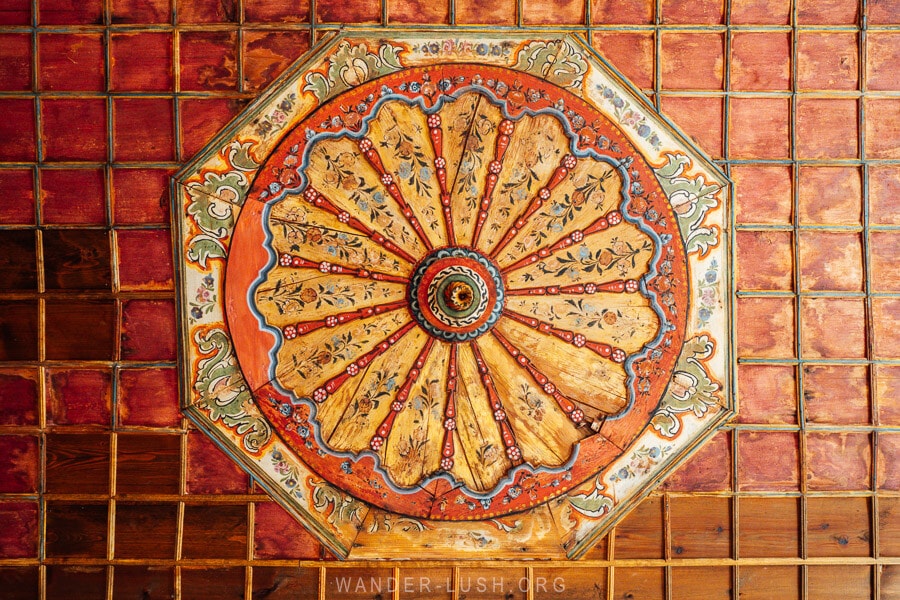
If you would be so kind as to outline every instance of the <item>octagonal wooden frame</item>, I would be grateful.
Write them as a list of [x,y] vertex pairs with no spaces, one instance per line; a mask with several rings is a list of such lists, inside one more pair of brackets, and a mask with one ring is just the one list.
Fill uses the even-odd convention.
[[[495,32],[466,30],[450,37],[447,31],[400,31],[358,30],[324,38],[268,88],[172,179],[183,412],[339,558],[383,559],[416,556],[426,558],[578,558],[734,415],[733,341],[731,184],[715,165],[580,37],[563,33],[548,39],[548,32]],[[691,285],[687,330],[673,373],[680,372],[702,385],[686,388],[671,383],[639,435],[597,474],[562,495],[532,508],[494,519],[441,521],[414,518],[370,506],[319,476],[295,451],[281,440],[255,402],[238,363],[226,321],[224,275],[233,230],[251,184],[265,159],[292,128],[331,97],[352,86],[339,77],[341,61],[364,60],[368,80],[407,68],[440,63],[477,63],[537,74],[553,84],[568,89],[608,117],[651,165],[679,224]]]

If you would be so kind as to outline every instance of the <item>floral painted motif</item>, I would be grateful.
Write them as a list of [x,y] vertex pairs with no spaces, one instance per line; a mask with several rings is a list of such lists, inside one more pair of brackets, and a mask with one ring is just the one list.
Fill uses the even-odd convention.
[[[627,276],[632,270],[636,268],[640,259],[646,262],[652,254],[653,248],[650,239],[645,239],[639,244],[614,237],[610,241],[610,245],[593,251],[586,245],[580,245],[575,252],[567,251],[556,257],[554,263],[546,262],[537,264],[540,271],[545,274],[551,274],[555,277],[574,279],[577,273],[602,275],[611,273],[621,277]],[[537,234],[538,239],[543,239],[545,235],[545,230]],[[550,225],[554,225],[555,221],[551,220]]]
[[721,230],[717,225],[703,226],[705,216],[720,204],[716,196],[722,186],[708,184],[703,173],[690,176],[686,173],[692,166],[690,159],[684,154],[666,153],[667,164],[654,170],[678,218],[678,223],[686,238],[686,246],[689,253],[698,252],[702,258],[707,255],[710,249],[718,246]]
[[282,452],[277,448],[273,448],[270,454],[271,463],[275,472],[279,477],[279,483],[292,493],[302,497],[302,488],[299,487],[300,479],[299,470],[296,465],[289,462]]
[[312,490],[312,497],[315,509],[320,513],[327,514],[328,523],[334,524],[342,522],[351,523],[357,526],[361,525],[367,509],[365,505],[326,482],[310,478],[308,484]]
[[463,39],[444,39],[413,44],[411,48],[413,52],[419,52],[426,56],[449,57],[468,59],[493,57],[494,58],[507,57],[513,52],[514,44],[510,42],[504,42],[496,43],[488,41]]
[[256,132],[263,141],[272,137],[280,131],[287,125],[296,104],[297,98],[296,94],[292,92],[284,96],[276,107],[268,113],[255,120],[253,123]]
[[196,291],[196,296],[194,300],[190,302],[191,309],[189,314],[194,321],[200,320],[206,314],[212,312],[217,305],[217,298],[215,286],[215,281],[212,275],[205,275],[202,280]]
[[424,531],[428,528],[424,522],[420,520],[407,517],[379,511],[371,520],[367,529],[368,533],[376,533],[380,531],[389,532],[395,529],[405,533],[418,532]]
[[673,448],[670,444],[665,446],[641,446],[630,455],[628,463],[616,470],[610,477],[610,481],[615,483],[644,476],[652,472],[656,466],[661,463]]
[[210,356],[199,361],[194,389],[200,396],[198,406],[207,411],[209,418],[212,422],[221,422],[241,438],[244,449],[254,453],[259,452],[272,437],[271,425],[255,411],[249,408],[253,403],[252,396],[243,379],[235,357],[231,340],[223,329],[214,329],[206,332],[198,331],[195,338],[200,354]]
[[187,191],[190,201],[187,206],[187,213],[192,217],[193,223],[200,231],[188,241],[187,258],[205,269],[210,258],[225,258],[226,250],[224,242],[235,223],[235,207],[239,207],[243,204],[249,185],[248,175],[259,167],[250,153],[254,143],[235,141],[222,151],[230,168],[226,173],[209,172],[204,175],[202,183],[194,182],[188,184]]
[[602,482],[602,477],[597,477],[595,481],[595,488],[590,493],[572,494],[567,499],[572,508],[583,515],[592,518],[598,518],[609,512],[615,504],[615,501],[604,493],[605,487]]
[[641,138],[645,139],[654,149],[659,150],[661,146],[661,141],[659,136],[654,130],[648,118],[633,107],[633,101],[622,96],[616,89],[600,84],[595,87],[604,100],[613,107],[613,113],[620,124],[624,125],[634,130]]
[[329,65],[326,76],[316,71],[307,75],[304,90],[314,93],[320,102],[351,88],[375,78],[401,69],[399,54],[401,48],[388,44],[379,45],[378,54],[370,52],[365,44],[352,45],[348,42],[342,42],[335,53],[329,59]]
[[672,380],[656,412],[651,420],[651,425],[662,435],[670,438],[676,436],[682,428],[681,419],[685,413],[690,413],[699,418],[703,417],[710,407],[718,403],[721,386],[710,379],[705,363],[712,355],[716,344],[706,335],[702,335],[688,341],[676,366]]
[[707,327],[712,316],[721,309],[719,270],[719,265],[717,259],[712,259],[709,263],[708,267],[702,277],[697,282],[697,288],[700,292],[699,302],[700,306],[698,311],[697,324],[697,328],[702,328]]
[[512,68],[535,75],[562,87],[578,88],[581,84],[588,67],[583,54],[566,40],[556,40],[549,42],[533,42],[527,45],[518,53],[516,65]]

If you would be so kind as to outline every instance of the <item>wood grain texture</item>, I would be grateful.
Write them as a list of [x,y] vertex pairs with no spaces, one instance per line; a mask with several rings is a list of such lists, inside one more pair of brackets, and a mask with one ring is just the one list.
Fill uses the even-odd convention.
[[[704,502],[734,501],[739,554],[734,567],[734,598],[794,600],[803,596],[900,599],[896,494],[900,487],[898,434],[885,428],[900,426],[900,393],[893,298],[879,298],[835,319],[837,326],[815,327],[791,317],[800,305],[788,271],[763,270],[775,289],[749,289],[742,301],[774,291],[790,298],[738,316],[741,419],[716,449],[738,468],[719,468],[719,456],[684,466],[673,487],[650,498],[657,507],[638,524],[627,519],[610,539],[610,556],[590,554],[586,563],[492,565],[511,579],[530,567],[535,596],[538,575],[571,566],[572,588],[606,568],[613,582],[604,599],[701,597],[702,590],[681,591],[680,570],[667,577],[667,567],[682,567],[679,557],[664,558],[670,524],[661,504],[691,498],[701,504],[696,526],[704,526]],[[254,97],[313,41],[327,34],[327,22],[376,22],[381,18],[379,2],[342,9],[342,2],[318,3],[317,22],[310,23],[309,2],[262,1],[100,0],[8,0],[0,5],[1,108],[0,183],[5,191],[0,217],[4,230],[165,225],[169,220],[168,178],[230,117],[215,106]],[[734,182],[739,234],[791,236],[798,241],[807,225],[832,227],[861,238],[861,259],[870,261],[864,285],[879,293],[894,293],[890,231],[871,228],[899,225],[900,170],[890,160],[898,149],[896,42],[897,8],[892,2],[743,0],[714,3],[665,2],[659,15],[655,1],[567,3],[559,20],[546,6],[523,2],[523,20],[572,25],[594,36],[597,51],[656,99],[680,98],[671,105],[676,124],[687,124],[690,111],[706,111],[723,119],[712,138],[728,135],[724,164]],[[110,429],[175,434],[188,438],[174,475],[192,495],[177,498],[212,504],[268,502],[261,489],[210,449],[198,450],[179,418],[176,365],[159,353],[130,354],[118,365],[112,352],[100,352],[101,366],[84,352],[51,353],[70,318],[81,321],[79,291],[71,292],[45,313],[36,280],[55,269],[39,244],[34,264],[18,260],[0,280],[0,394],[2,435],[39,436],[47,459],[31,458],[45,497],[0,495],[0,511],[21,502],[31,507],[23,529],[5,519],[0,544],[12,538],[28,547],[19,558],[4,546],[0,563],[0,588],[8,599],[136,597],[330,598],[324,584],[335,562],[313,560],[298,543],[278,543],[279,557],[220,559],[208,544],[196,563],[177,566],[173,553],[156,565],[108,563],[103,550],[94,558],[39,559],[38,542],[49,538],[36,515],[88,492],[99,504],[109,504],[108,475],[118,467]],[[661,86],[656,40],[683,24],[693,33],[722,35],[709,23],[730,18],[724,67],[730,86],[713,99]],[[815,98],[832,100],[865,94],[828,138],[826,148],[851,144],[833,137],[864,135],[865,159],[792,161],[790,81],[802,73],[817,80]],[[237,34],[244,43],[234,57],[244,77],[231,88],[171,100],[181,68],[173,39],[207,26]],[[807,492],[808,457],[801,429],[837,433],[872,432],[872,481],[854,477],[853,490]],[[827,511],[812,510],[819,523],[857,513],[861,495],[878,511],[878,529],[869,531],[880,555],[814,557],[820,561],[862,560],[866,564],[805,564],[799,548],[807,542],[805,504],[833,495]],[[461,0],[428,4],[388,0],[388,24],[429,21],[515,25],[520,13],[516,1]],[[55,422],[59,387],[46,377],[75,369],[110,372],[113,385],[101,377],[79,392],[91,404],[109,396],[116,422]],[[159,523],[132,530],[117,521],[130,503],[178,505],[151,493],[116,502],[115,555],[136,535],[142,548],[169,548],[177,531],[168,514],[159,514]],[[391,563],[400,575],[450,577],[474,566],[457,556],[423,564],[410,552],[411,562]],[[83,346],[109,348],[118,315],[91,319],[76,339]],[[172,321],[148,311],[133,312],[129,331],[152,340],[173,328]],[[868,345],[856,357],[818,357],[813,347],[842,348],[845,326]],[[255,548],[289,534],[282,522],[256,513]],[[857,69],[842,70],[834,51],[815,50],[804,38],[836,35],[845,43],[839,54]],[[54,176],[74,171],[92,171],[82,198],[72,195]],[[779,257],[737,256],[738,273],[785,262]],[[820,148],[819,129],[804,116],[804,150]],[[841,549],[824,531],[808,538],[836,553]],[[61,92],[79,101],[60,113],[52,102]],[[135,290],[126,297],[154,300],[171,292]],[[63,448],[57,436],[84,435],[85,426],[98,429]],[[36,273],[27,290],[12,290],[13,281]],[[140,97],[128,98],[106,93],[107,73],[113,89]],[[800,356],[791,351],[799,336],[809,344]],[[867,515],[854,520],[856,532],[871,527]],[[834,455],[827,460],[840,472],[845,455]],[[864,39],[858,23],[864,16],[868,27]],[[798,99],[811,95],[805,86],[795,92]],[[456,37],[456,32],[443,30],[434,37]],[[94,185],[101,173],[111,187]],[[208,113],[213,127],[198,128]],[[102,43],[110,36],[109,63]],[[715,116],[695,121],[712,127]],[[705,560],[720,566],[730,558]],[[106,163],[111,146],[116,163]],[[195,59],[195,72],[207,65]]]

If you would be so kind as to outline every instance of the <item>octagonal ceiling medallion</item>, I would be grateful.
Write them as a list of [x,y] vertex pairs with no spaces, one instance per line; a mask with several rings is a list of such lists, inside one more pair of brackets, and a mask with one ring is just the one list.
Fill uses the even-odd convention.
[[672,469],[731,416],[727,179],[579,38],[537,39],[524,32],[498,38],[479,33],[393,32],[390,41],[367,31],[329,38],[298,63],[217,137],[174,181],[185,413],[340,557],[429,557],[579,557]]

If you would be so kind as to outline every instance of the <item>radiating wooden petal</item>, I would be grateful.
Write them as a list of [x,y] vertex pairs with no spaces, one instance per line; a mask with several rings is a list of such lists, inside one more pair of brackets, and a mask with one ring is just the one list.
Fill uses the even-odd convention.
[[[394,482],[401,487],[411,487],[439,469],[443,436],[443,410],[446,400],[446,362],[449,352],[447,344],[435,343],[421,372],[411,390],[405,407],[397,416],[390,435],[385,444],[383,464]],[[416,356],[411,350],[408,356]],[[406,364],[412,363],[406,359]]]
[[590,158],[579,158],[575,166],[520,231],[496,258],[501,267],[508,266],[523,257],[542,248],[550,246],[570,232],[587,228],[596,219],[607,212],[618,208],[622,200],[622,182],[619,172],[609,164]]
[[278,267],[271,270],[267,279],[255,292],[256,306],[265,317],[268,324],[279,328],[302,321],[318,320],[344,312],[405,300],[406,286],[400,283],[378,282],[347,275],[328,275],[312,269],[301,270]]
[[459,388],[457,394],[457,429],[459,436],[456,459],[457,465],[464,461],[472,475],[471,481],[462,478],[467,474],[465,468],[454,469],[453,474],[471,489],[478,491],[490,490],[510,468],[511,464],[505,453],[505,448],[491,410],[490,403],[481,380],[473,353],[468,344],[460,344],[458,364],[459,374]]
[[355,320],[338,326],[318,329],[306,335],[284,341],[277,355],[276,377],[282,385],[300,397],[312,396],[317,389],[323,386],[333,377],[345,371],[348,365],[385,340],[409,321],[408,313],[403,309],[367,318]]
[[553,398],[544,392],[491,335],[480,337],[477,342],[488,362],[498,391],[503,400],[505,410],[525,460],[535,466],[558,466],[565,463],[571,455],[574,444],[591,432],[587,427],[578,428],[561,409]]
[[659,329],[659,318],[650,306],[647,298],[637,294],[596,293],[592,295],[569,295],[533,297],[509,296],[506,302],[507,309],[546,322],[557,328],[581,333],[588,340],[602,343],[621,348],[629,354],[639,351],[644,345],[655,338]]
[[272,234],[272,249],[279,257],[285,253],[296,254],[315,262],[328,262],[354,268],[365,267],[369,269],[401,276],[409,275],[412,265],[373,241],[368,236],[349,225],[340,222],[337,217],[312,205],[301,196],[290,196],[272,208],[269,218],[269,230]]
[[648,266],[654,250],[653,244],[649,236],[626,221],[605,230],[586,236],[582,242],[561,250],[529,266],[509,271],[507,275],[508,287],[514,289],[547,286],[564,286],[579,283],[600,283],[620,279],[638,279],[648,272]]
[[[405,377],[409,363],[408,356],[415,356],[427,342],[427,335],[416,327],[390,349],[375,359],[364,372],[356,376],[361,380],[358,386],[346,385],[337,393],[325,400],[319,413],[319,419],[322,424],[322,433],[330,447],[336,450],[356,453],[370,449],[370,442],[382,420],[386,417]],[[355,386],[354,393],[348,393]]]
[[480,94],[472,93],[444,105],[440,112],[448,136],[445,153],[447,157],[451,197],[451,206],[457,245],[469,245],[472,239],[479,203],[482,197],[489,164],[493,158],[498,123],[503,119],[500,110]]
[[447,245],[440,200],[440,188],[436,177],[434,162],[435,157],[434,150],[429,140],[426,116],[417,105],[410,105],[400,101],[392,101],[384,104],[379,110],[376,117],[370,121],[367,136],[372,140],[386,171],[394,175],[394,179],[435,248]]
[[340,208],[392,241],[415,258],[421,256],[425,249],[396,202],[386,190],[377,172],[362,155],[356,142],[346,137],[324,140],[315,145],[309,155],[309,165],[305,171],[310,185]]
[[623,365],[601,357],[586,348],[579,348],[554,336],[542,333],[507,318],[502,318],[496,328],[526,356],[538,370],[550,377],[557,389],[570,399],[608,414],[617,414],[627,403],[626,375]]
[[494,197],[479,245],[480,249],[489,254],[506,231],[526,208],[532,199],[547,182],[558,165],[561,157],[568,153],[568,139],[558,118],[544,114],[533,117],[525,115],[517,121],[496,187]]

